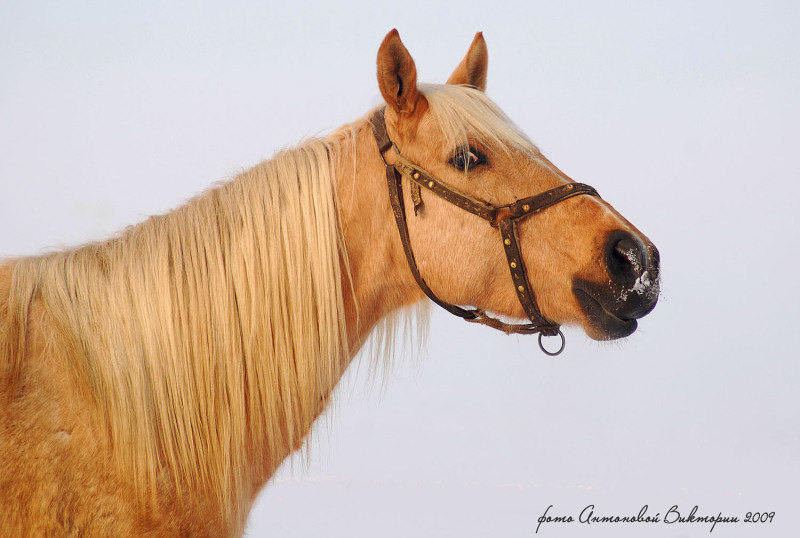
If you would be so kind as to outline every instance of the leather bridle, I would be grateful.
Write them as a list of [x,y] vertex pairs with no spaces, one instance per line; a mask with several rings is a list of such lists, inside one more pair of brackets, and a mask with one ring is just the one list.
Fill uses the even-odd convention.
[[[564,350],[565,340],[559,325],[548,320],[541,314],[529,282],[519,247],[516,228],[519,222],[573,196],[584,195],[600,196],[594,188],[582,183],[568,183],[509,204],[495,205],[462,192],[442,181],[406,159],[389,137],[384,117],[385,109],[381,107],[369,119],[381,158],[385,166],[390,201],[407,261],[414,277],[421,289],[432,301],[452,314],[471,322],[483,324],[506,333],[531,334],[539,333],[539,345],[543,352],[553,357]],[[421,186],[450,203],[479,217],[499,229],[509,269],[519,302],[531,323],[519,324],[507,323],[489,316],[481,309],[465,309],[439,299],[422,278],[411,246],[403,197],[402,182],[403,175],[410,179],[410,189],[415,215],[422,206]],[[561,338],[560,348],[556,352],[547,351],[542,342],[542,336],[557,336]],[[384,153],[393,147],[397,155],[394,163],[390,164],[385,160]]]

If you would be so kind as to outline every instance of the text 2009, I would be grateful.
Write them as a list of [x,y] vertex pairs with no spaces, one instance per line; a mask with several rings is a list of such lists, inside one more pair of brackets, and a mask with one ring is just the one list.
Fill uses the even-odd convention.
[[768,522],[772,522],[776,512],[747,512],[745,517],[744,522],[760,523]]

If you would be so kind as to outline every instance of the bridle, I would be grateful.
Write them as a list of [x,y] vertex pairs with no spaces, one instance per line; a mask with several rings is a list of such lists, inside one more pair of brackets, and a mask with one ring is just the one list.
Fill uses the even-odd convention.
[[[546,319],[541,313],[530,285],[519,248],[516,227],[519,222],[573,196],[584,195],[600,196],[594,188],[582,183],[568,183],[509,204],[497,205],[464,193],[442,181],[406,159],[388,136],[384,114],[386,109],[380,108],[369,119],[378,147],[380,156],[385,166],[390,201],[407,261],[416,281],[424,293],[435,303],[452,314],[471,322],[483,324],[506,333],[531,334],[539,333],[538,342],[543,352],[551,356],[559,355],[565,347],[565,339],[559,325]],[[410,188],[415,215],[422,206],[421,186],[450,203],[479,217],[499,229],[509,269],[519,302],[531,323],[519,324],[507,323],[489,316],[481,309],[465,309],[439,299],[423,279],[416,263],[410,241],[402,189],[402,176],[411,179]],[[547,351],[542,342],[542,336],[561,336],[560,348],[556,352]],[[394,164],[388,164],[383,154],[393,147],[397,155]]]

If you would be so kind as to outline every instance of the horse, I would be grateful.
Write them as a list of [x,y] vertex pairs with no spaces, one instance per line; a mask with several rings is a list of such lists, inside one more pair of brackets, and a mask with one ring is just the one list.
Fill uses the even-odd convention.
[[658,299],[659,255],[653,243],[588,186],[574,182],[549,161],[485,94],[488,60],[485,40],[479,32],[446,84],[418,84],[415,64],[395,29],[382,41],[377,54],[377,81],[384,103],[350,124],[284,151],[163,215],[153,216],[107,240],[36,256],[7,259],[0,266],[0,519],[8,535],[241,536],[253,501],[284,459],[300,448],[346,368],[373,331],[400,310],[429,298],[456,315],[506,331],[559,337],[561,324],[578,325],[593,339],[606,340],[629,336]]

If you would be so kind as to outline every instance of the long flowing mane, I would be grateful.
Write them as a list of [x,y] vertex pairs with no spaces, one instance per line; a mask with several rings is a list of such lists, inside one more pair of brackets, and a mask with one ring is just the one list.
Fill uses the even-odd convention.
[[[322,140],[314,139],[280,154],[167,214],[151,218],[111,240],[14,262],[6,340],[11,345],[12,379],[21,376],[26,329],[32,301],[40,301],[70,349],[60,357],[74,361],[74,375],[85,382],[108,424],[116,458],[150,490],[139,493],[154,494],[157,481],[168,480],[193,488],[213,488],[220,505],[246,508],[246,499],[232,498],[247,465],[265,454],[277,454],[277,442],[299,446],[306,430],[321,409],[347,355],[341,279],[341,240],[334,197],[334,163],[348,137],[344,134]],[[174,470],[175,476],[159,476],[163,468]]]

